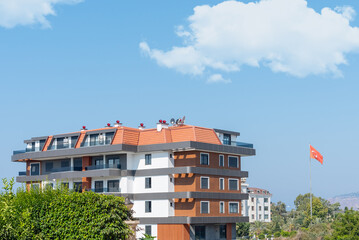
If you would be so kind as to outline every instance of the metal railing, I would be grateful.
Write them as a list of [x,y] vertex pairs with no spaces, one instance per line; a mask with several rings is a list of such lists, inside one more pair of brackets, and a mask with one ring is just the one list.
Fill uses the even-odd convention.
[[13,150],[13,155],[26,153],[26,150],[15,150],[14,152]]
[[227,140],[223,140],[222,144],[223,143],[225,145],[236,146],[241,147],[252,148],[254,147],[253,144],[243,142],[231,141]]
[[61,172],[72,171],[82,171],[82,167],[61,167],[59,168],[54,168],[48,171],[44,171],[47,173]]
[[112,168],[121,169],[121,164],[104,164],[100,165],[93,165],[86,167],[85,166],[85,170],[90,170],[105,169]]
[[118,188],[95,188],[93,189],[88,189],[88,191],[90,191],[98,193],[113,193],[117,192],[116,193],[120,192],[120,189]]

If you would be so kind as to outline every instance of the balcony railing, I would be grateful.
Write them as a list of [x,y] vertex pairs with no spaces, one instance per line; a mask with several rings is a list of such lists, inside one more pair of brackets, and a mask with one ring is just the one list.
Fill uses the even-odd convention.
[[13,155],[26,153],[26,150],[15,150],[14,152],[13,150]]
[[236,146],[240,147],[253,148],[253,144],[248,143],[240,142],[235,141],[223,140],[223,144],[225,145]]
[[86,167],[85,166],[85,170],[90,170],[105,169],[112,168],[121,169],[121,164],[105,164],[101,165],[93,165]]
[[98,193],[109,193],[120,192],[120,189],[118,188],[96,188],[95,189],[91,189],[87,190],[90,191]]
[[48,171],[44,171],[47,173],[63,172],[72,171],[82,171],[82,167],[61,167],[59,168],[54,168]]

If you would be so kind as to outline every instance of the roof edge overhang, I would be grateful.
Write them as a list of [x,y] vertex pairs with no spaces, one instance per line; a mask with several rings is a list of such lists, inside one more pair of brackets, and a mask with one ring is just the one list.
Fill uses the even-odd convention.
[[252,148],[241,147],[235,146],[215,144],[200,142],[188,141],[183,142],[179,142],[158,144],[146,145],[135,145],[121,144],[109,145],[97,146],[85,147],[70,149],[65,149],[53,150],[37,152],[29,152],[12,155],[12,161],[16,162],[17,161],[25,159],[39,160],[44,159],[62,157],[77,156],[96,154],[103,154],[122,151],[127,152],[132,152],[137,153],[142,152],[165,151],[172,151],[176,152],[181,151],[200,150],[204,151],[224,153],[245,156],[253,156],[256,154],[256,150]]

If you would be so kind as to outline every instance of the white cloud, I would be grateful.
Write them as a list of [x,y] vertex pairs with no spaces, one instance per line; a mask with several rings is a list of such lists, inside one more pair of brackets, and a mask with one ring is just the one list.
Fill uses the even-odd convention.
[[167,51],[150,48],[146,42],[140,43],[140,49],[160,65],[173,69],[185,74],[200,75],[210,72],[235,72],[240,70],[241,66],[246,65],[257,67],[267,66],[274,72],[283,72],[299,77],[304,77],[308,75],[331,74],[335,76],[341,75],[338,65],[347,64],[345,54],[359,51],[359,28],[350,26],[350,22],[355,14],[351,7],[323,8],[319,13],[308,7],[306,0],[262,0],[246,4],[238,1],[226,1],[214,6],[203,5],[194,8],[194,14],[188,18],[189,23],[187,27],[178,27],[176,32],[178,36],[184,39],[183,46],[175,46]]
[[222,75],[220,74],[215,74],[211,75],[207,80],[207,83],[231,83],[231,80],[229,79],[224,79]]
[[46,18],[46,16],[51,15],[56,15],[54,8],[54,4],[75,4],[80,2],[83,0],[0,0],[0,26],[7,28],[12,28],[18,25],[25,25],[40,24],[43,28],[48,28],[51,26],[49,22]]

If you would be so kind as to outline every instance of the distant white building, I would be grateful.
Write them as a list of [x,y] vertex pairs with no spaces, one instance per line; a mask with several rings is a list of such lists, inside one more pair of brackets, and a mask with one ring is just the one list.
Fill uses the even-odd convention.
[[241,186],[242,190],[242,193],[248,193],[249,195],[248,200],[242,200],[242,216],[249,216],[249,222],[261,221],[264,222],[271,222],[271,198],[272,194],[269,193],[269,191],[262,189],[249,187],[248,183],[246,183],[246,178],[242,178],[242,182]]

